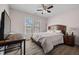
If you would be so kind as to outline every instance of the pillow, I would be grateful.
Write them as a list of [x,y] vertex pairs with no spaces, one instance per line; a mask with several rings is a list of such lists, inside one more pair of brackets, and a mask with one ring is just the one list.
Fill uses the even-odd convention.
[[55,30],[55,32],[60,33],[61,33],[61,30]]
[[53,30],[49,30],[46,32],[55,32]]
[[57,26],[54,26],[53,29],[56,30],[57,30]]

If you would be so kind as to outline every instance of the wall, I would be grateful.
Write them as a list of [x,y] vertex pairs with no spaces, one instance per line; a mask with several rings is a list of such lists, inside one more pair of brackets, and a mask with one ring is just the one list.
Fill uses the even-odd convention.
[[69,32],[69,29],[74,32],[74,33],[76,37],[76,44],[78,44],[79,46],[79,9],[77,8],[78,9],[69,10],[57,15],[53,16],[48,19],[48,27],[49,25],[60,24],[68,26],[67,27],[67,32]]
[[15,10],[11,8],[10,7],[10,12],[11,24],[11,31],[15,33],[19,33],[24,34],[25,32],[25,21],[26,17],[32,16],[31,17],[36,20],[40,20],[41,21],[40,25],[41,29],[41,31],[46,31],[46,26],[47,28],[46,23],[47,25],[46,19],[42,18],[41,17],[30,14],[26,13],[27,12],[23,12],[16,10]]
[[9,15],[9,8],[8,4],[0,4],[0,20],[1,18],[1,14],[4,10],[5,9]]

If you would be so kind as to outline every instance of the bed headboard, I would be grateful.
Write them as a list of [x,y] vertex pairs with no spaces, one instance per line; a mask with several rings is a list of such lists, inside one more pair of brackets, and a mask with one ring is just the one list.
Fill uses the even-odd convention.
[[51,28],[56,27],[57,30],[61,30],[63,34],[66,34],[66,26],[64,25],[50,25],[52,26],[48,26],[48,30],[52,30],[50,29],[54,30]]

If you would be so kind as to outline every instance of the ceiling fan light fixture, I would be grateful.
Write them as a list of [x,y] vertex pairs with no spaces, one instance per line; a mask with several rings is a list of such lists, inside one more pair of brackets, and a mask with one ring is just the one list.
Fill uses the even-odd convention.
[[42,8],[43,9],[39,9],[36,11],[42,11],[41,15],[42,14],[51,13],[50,9],[54,7],[53,6],[52,4],[41,4]]

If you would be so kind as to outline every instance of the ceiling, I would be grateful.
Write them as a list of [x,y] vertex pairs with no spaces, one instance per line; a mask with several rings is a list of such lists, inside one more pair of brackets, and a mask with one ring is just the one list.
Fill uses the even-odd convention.
[[53,12],[49,13],[41,14],[41,12],[39,11],[35,11],[38,9],[42,8],[41,5],[42,4],[10,4],[10,8],[16,9],[21,11],[30,13],[43,17],[47,18],[54,15],[64,12],[68,10],[70,10],[74,9],[79,8],[79,5],[77,4],[53,4],[54,7],[51,9],[49,9]]

